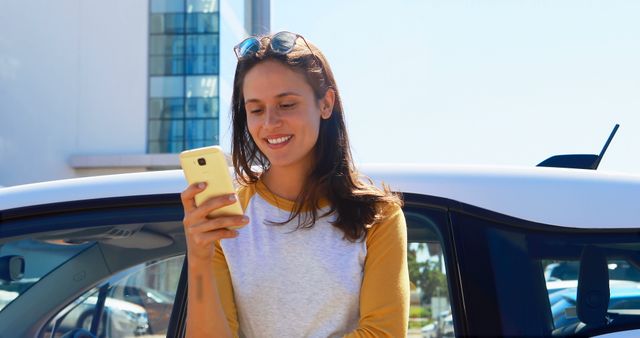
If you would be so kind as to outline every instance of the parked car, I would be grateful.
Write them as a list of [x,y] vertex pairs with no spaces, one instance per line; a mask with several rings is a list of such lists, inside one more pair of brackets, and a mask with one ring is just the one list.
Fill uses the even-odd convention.
[[169,321],[173,305],[173,299],[152,288],[143,286],[126,284],[121,284],[111,289],[110,293],[110,297],[117,299],[123,299],[127,302],[135,304],[144,310],[148,319],[148,330],[143,331],[142,333],[162,334],[166,333],[167,324]]
[[[562,328],[577,324],[580,322],[577,315],[577,288],[571,288],[558,292],[559,299],[552,307],[552,313],[554,322],[556,326]],[[608,308],[608,312],[613,316],[616,314],[626,314],[630,310],[636,315],[640,315],[640,288],[635,287],[631,288],[626,288],[611,288]]]
[[[578,282],[577,280],[570,280],[568,281],[554,281],[546,283],[547,290],[550,296],[557,294],[560,291],[571,288],[577,288]],[[610,288],[640,288],[640,283],[634,281],[624,280],[618,280],[610,279],[609,284]]]
[[578,274],[579,262],[562,262],[558,263],[553,263],[546,266],[545,271],[545,280],[550,281],[556,281],[577,280]]
[[[579,262],[577,261],[564,261],[547,265],[545,269],[545,278],[548,282],[578,280]],[[640,269],[626,261],[622,260],[611,260],[608,264],[609,275],[611,279],[622,280],[640,280]]]
[[[606,267],[609,261],[622,259],[638,267],[640,247],[640,176],[575,169],[428,166],[416,165],[375,165],[360,168],[377,183],[383,181],[403,194],[409,243],[439,244],[448,286],[452,333],[457,336],[548,336],[560,329],[553,323],[543,264],[550,261],[580,261],[580,267],[594,267],[606,273],[598,275],[598,287],[602,290],[610,288]],[[143,272],[150,266],[168,261],[180,264],[184,263],[185,243],[182,223],[183,211],[178,194],[187,186],[181,171],[163,171],[82,178],[0,188],[0,259],[24,260],[24,272],[19,271],[20,264],[2,266],[0,291],[26,277],[36,281],[0,310],[0,337],[58,337],[65,332],[56,322],[68,306],[88,297],[96,289],[94,312],[103,316],[108,312],[110,290],[134,271]],[[167,337],[182,337],[185,316],[186,278],[184,271],[168,269],[158,276],[164,280],[149,280],[164,287],[162,293],[175,294],[171,315],[166,326]],[[605,309],[595,319],[612,318],[600,325],[590,324],[579,330],[558,335],[594,335],[612,333],[640,336],[640,317],[631,310],[621,322]],[[587,285],[589,272],[578,272],[577,285]],[[92,333],[102,335],[100,320],[90,327]]]
[[428,324],[421,328],[421,332],[422,338],[444,338],[455,337],[454,333],[453,320],[452,316],[451,311],[446,311],[439,314],[434,322]]
[[[103,308],[97,313],[101,314],[99,336],[106,337],[131,337],[150,333],[149,319],[146,308],[129,301],[120,299],[113,291],[119,288],[111,288],[104,299]],[[64,309],[57,314],[55,319],[49,323],[49,327],[55,326],[57,330],[69,331],[75,328],[82,328],[90,330],[97,305],[99,301],[99,289],[93,289],[86,293],[84,297],[77,298]],[[17,281],[10,281],[0,287],[6,290],[0,290],[0,310],[24,293],[35,284],[39,282],[39,278],[24,278]],[[41,249],[36,243],[30,243],[29,248],[33,250]],[[49,245],[44,242],[44,248],[49,249]]]
[[[549,293],[549,302],[555,319],[558,313],[558,309],[554,310],[555,304],[562,301],[566,302],[567,295],[564,291],[569,290],[573,290],[574,296],[573,300],[577,299],[575,294],[577,289],[578,281],[565,281],[547,282],[547,289]],[[609,290],[620,289],[635,289],[640,291],[640,283],[631,281],[609,280]],[[565,322],[561,321],[554,321],[554,327],[562,327]],[[573,317],[577,318],[574,310],[568,310],[574,312]]]
[[[101,319],[98,332],[101,337],[130,337],[144,335],[149,332],[149,320],[147,312],[143,307],[133,303],[110,297],[106,297],[104,305],[104,309],[100,311]],[[82,328],[90,331],[98,300],[98,296],[92,296],[85,299],[82,303],[76,304],[71,304],[67,312],[63,311],[65,314],[57,329],[59,330],[71,330],[77,328]]]

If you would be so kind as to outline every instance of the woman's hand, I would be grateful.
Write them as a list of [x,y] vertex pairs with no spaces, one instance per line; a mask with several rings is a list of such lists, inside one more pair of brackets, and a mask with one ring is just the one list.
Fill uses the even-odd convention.
[[234,194],[213,197],[207,200],[196,208],[195,195],[203,191],[206,187],[206,183],[197,183],[191,185],[181,193],[181,199],[184,209],[184,217],[183,222],[187,243],[187,251],[189,259],[204,260],[209,260],[214,256],[213,243],[218,240],[228,238],[233,238],[238,235],[237,231],[227,229],[227,227],[242,226],[247,224],[249,220],[247,216],[223,216],[212,218],[208,217],[208,214],[217,209],[234,203],[237,198]]

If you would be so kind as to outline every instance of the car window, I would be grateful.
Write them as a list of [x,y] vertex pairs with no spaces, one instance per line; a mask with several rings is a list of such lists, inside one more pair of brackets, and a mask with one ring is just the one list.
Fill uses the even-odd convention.
[[76,255],[92,245],[90,242],[80,245],[67,245],[61,242],[46,241],[42,241],[30,239],[26,239],[3,243],[0,243],[0,257],[19,256],[24,260],[24,274],[21,278],[14,280],[4,280],[0,281],[0,312],[15,299],[25,292],[47,274],[63,264]]
[[[546,283],[553,315],[555,329],[563,328],[580,322],[577,312],[577,297],[579,282],[579,272],[581,261],[566,261],[561,260],[550,262],[542,262],[545,267],[545,277],[549,276]],[[629,260],[619,259],[607,259],[606,269],[608,274],[609,292],[608,312],[612,314],[623,314],[628,312],[619,310],[636,310],[627,313],[634,313],[640,316],[640,269]],[[546,274],[550,270],[572,270],[572,274],[552,273]],[[563,279],[556,278],[561,276]]]
[[445,260],[445,255],[442,244],[441,228],[445,226],[443,222],[443,214],[422,208],[406,208],[405,215],[407,222],[409,239],[408,248],[408,262],[411,286],[411,296],[409,330],[409,337],[454,337],[454,331]]
[[[107,281],[97,286],[81,295],[59,312],[51,319],[40,337],[59,337],[76,328],[83,328],[101,337],[158,337],[166,335],[171,313],[184,259],[184,255],[138,265],[114,276]],[[97,314],[100,320],[94,320]]]
[[[488,213],[480,215],[453,213],[452,220],[454,231],[459,234],[462,269],[484,274],[483,280],[487,281],[485,293],[494,294],[498,304],[490,311],[498,313],[495,324],[501,326],[501,332],[508,335],[596,335],[640,327],[640,239],[634,231],[626,229],[594,230],[542,225],[504,217],[493,219],[495,215]],[[472,275],[463,273],[462,280],[473,279]],[[486,303],[485,308],[493,305]]]

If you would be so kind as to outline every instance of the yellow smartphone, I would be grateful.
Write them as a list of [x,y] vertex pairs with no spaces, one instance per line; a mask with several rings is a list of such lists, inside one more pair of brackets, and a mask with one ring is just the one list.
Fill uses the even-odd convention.
[[[219,146],[211,146],[184,151],[178,156],[186,179],[189,184],[193,184],[197,182],[207,182],[206,189],[195,196],[196,205],[199,206],[209,198],[224,195],[235,193],[235,189],[229,171],[223,151]],[[238,200],[234,204],[223,207],[212,212],[208,215],[213,217],[226,216],[243,215],[243,210]],[[230,229],[235,229],[240,227],[230,227]]]

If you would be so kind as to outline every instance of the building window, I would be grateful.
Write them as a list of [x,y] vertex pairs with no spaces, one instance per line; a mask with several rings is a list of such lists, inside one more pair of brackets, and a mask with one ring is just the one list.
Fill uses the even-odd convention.
[[150,0],[149,78],[148,138],[148,153],[175,153],[192,148],[219,144],[219,92],[218,88],[219,70],[219,8],[217,0]]

